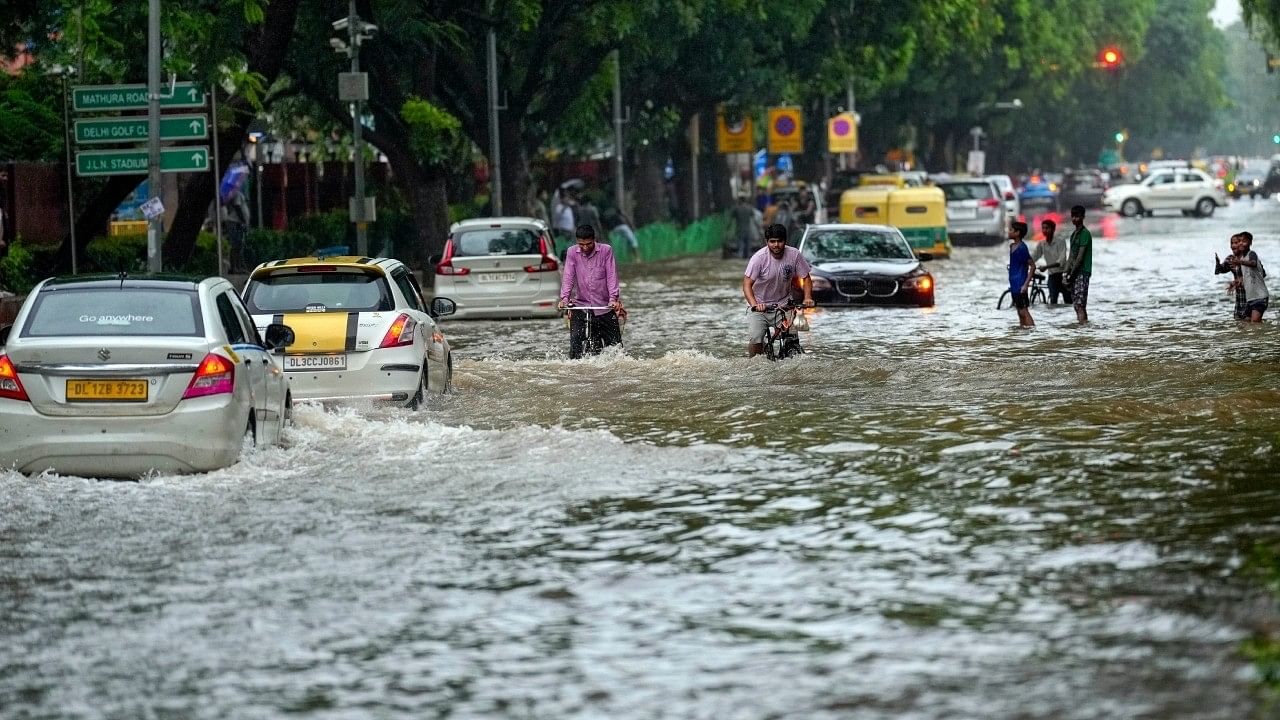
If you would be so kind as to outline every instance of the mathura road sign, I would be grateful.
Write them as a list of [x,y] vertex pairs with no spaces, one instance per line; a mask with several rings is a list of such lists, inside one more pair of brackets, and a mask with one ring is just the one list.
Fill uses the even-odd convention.
[[[148,119],[144,116],[132,117],[95,118],[76,120],[74,124],[76,142],[80,144],[92,144],[138,142],[148,140]],[[161,141],[203,139],[208,136],[208,121],[204,115],[192,114],[162,116],[160,120],[160,137]]]
[[[80,151],[76,153],[76,170],[78,176],[95,176],[141,174],[148,174],[148,153],[146,149],[123,149],[121,150],[106,150]],[[161,172],[200,172],[207,171],[211,165],[207,146],[164,147],[161,152]]]
[[[76,86],[72,88],[72,103],[75,111],[135,110],[143,110],[148,108],[147,86],[143,84],[125,84],[127,85]],[[203,107],[206,100],[204,91],[194,82],[179,82],[174,84],[171,92],[168,84],[162,85],[160,105],[165,108],[186,108]]]

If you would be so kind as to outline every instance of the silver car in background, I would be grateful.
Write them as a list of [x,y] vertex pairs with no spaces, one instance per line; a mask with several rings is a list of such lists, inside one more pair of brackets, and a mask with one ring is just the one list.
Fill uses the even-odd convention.
[[259,445],[278,444],[292,404],[278,354],[272,351],[292,342],[292,331],[282,324],[268,326],[264,343],[235,290],[225,279],[186,280],[120,277],[79,277],[44,280],[29,294],[12,325],[0,333],[0,466],[29,474],[46,471],[94,477],[136,477],[150,472],[179,473],[210,471],[236,463],[247,437]]
[[467,220],[452,224],[443,254],[434,269],[434,295],[451,298],[456,304],[455,319],[500,318],[556,317],[562,272],[548,226],[542,221],[527,217],[499,217]]
[[996,245],[1007,239],[1006,207],[1000,192],[994,182],[980,178],[939,180],[936,184],[943,191],[946,201],[947,232],[954,246],[987,246]]

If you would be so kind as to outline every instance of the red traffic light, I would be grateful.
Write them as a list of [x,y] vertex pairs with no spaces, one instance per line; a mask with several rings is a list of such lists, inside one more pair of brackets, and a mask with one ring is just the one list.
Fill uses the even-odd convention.
[[1123,58],[1119,49],[1114,47],[1106,47],[1099,54],[1099,64],[1105,68],[1117,68],[1121,63]]

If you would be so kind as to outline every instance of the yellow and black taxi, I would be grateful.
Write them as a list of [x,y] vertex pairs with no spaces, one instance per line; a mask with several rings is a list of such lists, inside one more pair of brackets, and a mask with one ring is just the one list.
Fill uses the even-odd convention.
[[450,346],[435,321],[457,309],[452,299],[437,297],[428,305],[412,272],[400,260],[345,255],[328,257],[323,255],[266,262],[255,268],[241,293],[257,327],[264,328],[273,323],[290,325],[295,340],[284,349],[284,369],[294,399],[330,402],[369,401],[396,403],[417,409],[427,393],[445,393],[451,387],[452,365]]

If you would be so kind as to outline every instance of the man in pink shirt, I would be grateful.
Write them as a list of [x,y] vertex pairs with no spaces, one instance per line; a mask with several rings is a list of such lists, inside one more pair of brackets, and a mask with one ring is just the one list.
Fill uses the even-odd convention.
[[619,286],[615,260],[611,247],[597,243],[595,230],[591,225],[583,224],[576,228],[576,245],[568,249],[566,254],[560,298],[558,307],[562,309],[578,306],[600,307],[605,309],[585,311],[572,311],[570,323],[570,359],[578,359],[585,352],[597,354],[603,347],[622,343],[619,313],[626,314],[619,297]]
[[[798,249],[787,246],[787,231],[784,225],[774,223],[766,227],[764,232],[766,245],[752,256],[744,272],[743,293],[750,307],[748,315],[749,336],[748,357],[754,356],[764,351],[764,341],[773,313],[766,312],[767,306],[790,304],[792,282],[809,276],[810,266]],[[803,307],[813,307],[811,283],[802,282]]]

